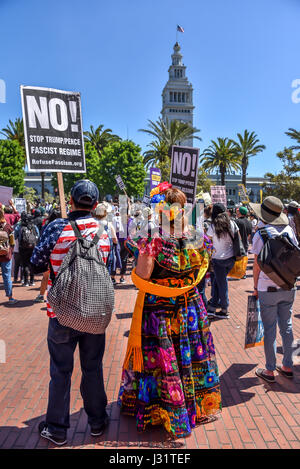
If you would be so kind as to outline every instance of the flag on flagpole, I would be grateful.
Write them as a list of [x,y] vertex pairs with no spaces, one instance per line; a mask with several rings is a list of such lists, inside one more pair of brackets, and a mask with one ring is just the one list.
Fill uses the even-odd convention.
[[183,27],[182,27],[179,25],[177,25],[177,31],[184,33],[184,31]]

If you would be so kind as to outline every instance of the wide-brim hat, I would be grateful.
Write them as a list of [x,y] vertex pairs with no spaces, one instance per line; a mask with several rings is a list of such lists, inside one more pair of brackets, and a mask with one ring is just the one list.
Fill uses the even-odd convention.
[[253,203],[249,203],[249,205],[257,217],[265,223],[275,225],[288,225],[289,223],[288,217],[283,213],[284,206],[282,202],[277,198],[273,196],[270,196],[265,198],[261,204]]

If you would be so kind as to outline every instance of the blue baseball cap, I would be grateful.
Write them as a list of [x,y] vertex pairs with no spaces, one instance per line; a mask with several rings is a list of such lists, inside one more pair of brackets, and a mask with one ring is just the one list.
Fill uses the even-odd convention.
[[97,187],[92,181],[88,180],[80,180],[75,183],[71,190],[71,195],[74,203],[80,205],[85,206],[88,208],[92,208],[99,199],[99,192]]

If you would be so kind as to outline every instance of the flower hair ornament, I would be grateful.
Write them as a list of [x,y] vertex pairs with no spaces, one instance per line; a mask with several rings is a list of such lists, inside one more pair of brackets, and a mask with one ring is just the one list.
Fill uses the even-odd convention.
[[172,188],[172,184],[165,181],[159,184],[150,192],[151,204],[155,204],[155,211],[158,213],[162,213],[166,216],[169,221],[173,221],[180,213],[183,213],[184,209],[180,208],[176,205],[172,206],[172,205],[165,201],[165,196],[164,192],[171,188]]

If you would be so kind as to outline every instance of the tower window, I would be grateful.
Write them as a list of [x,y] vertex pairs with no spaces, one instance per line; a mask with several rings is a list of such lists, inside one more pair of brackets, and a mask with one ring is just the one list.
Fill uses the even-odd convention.
[[173,102],[173,92],[170,92],[170,102]]

